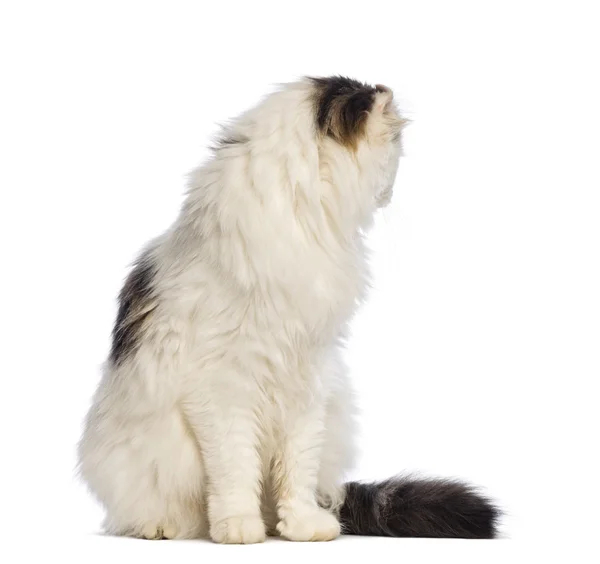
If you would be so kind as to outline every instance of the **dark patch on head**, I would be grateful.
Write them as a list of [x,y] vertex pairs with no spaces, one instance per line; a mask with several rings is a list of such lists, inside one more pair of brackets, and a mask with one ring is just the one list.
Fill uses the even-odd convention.
[[110,355],[110,361],[117,365],[122,364],[124,360],[136,351],[140,343],[147,318],[156,307],[156,300],[154,294],[155,267],[150,257],[143,255],[137,262],[127,278],[119,296],[119,307],[117,317],[112,335],[112,345]]
[[469,485],[457,481],[398,478],[379,483],[368,484],[354,482],[346,484],[346,497],[340,513],[341,528],[345,534],[403,537],[455,538],[486,539],[495,538],[497,524],[500,514],[499,509]]
[[322,78],[311,78],[316,88],[316,122],[318,130],[323,134],[331,137],[343,145],[355,147],[358,140],[363,134],[369,111],[372,109],[376,93],[384,91],[381,86],[374,87],[346,77],[337,76]]

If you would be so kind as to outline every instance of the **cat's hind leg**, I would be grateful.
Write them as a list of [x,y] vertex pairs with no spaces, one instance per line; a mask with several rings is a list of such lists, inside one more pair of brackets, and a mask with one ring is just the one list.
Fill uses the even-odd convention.
[[326,405],[323,443],[321,450],[317,488],[317,496],[320,505],[337,514],[344,501],[345,493],[344,482],[348,472],[353,468],[356,454],[355,445],[355,439],[357,432],[355,417],[354,395],[344,367],[342,363],[334,358],[331,363],[322,369],[329,371],[329,379],[331,383],[331,391]]
[[202,462],[199,449],[181,414],[174,410],[169,413],[132,420],[119,419],[115,413],[109,412],[91,417],[80,446],[80,467],[82,476],[107,510],[103,528],[110,534],[124,535],[150,539],[171,538],[196,538],[206,535],[206,522],[203,491],[204,481]]

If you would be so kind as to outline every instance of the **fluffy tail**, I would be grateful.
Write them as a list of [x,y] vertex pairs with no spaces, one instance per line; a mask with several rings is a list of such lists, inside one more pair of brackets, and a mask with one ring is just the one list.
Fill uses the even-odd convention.
[[445,480],[413,479],[404,477],[371,484],[353,482],[346,484],[346,497],[340,512],[342,531],[346,534],[379,536],[486,539],[494,538],[497,532],[496,528],[500,513],[499,509],[490,501],[478,493],[474,487],[457,481]]

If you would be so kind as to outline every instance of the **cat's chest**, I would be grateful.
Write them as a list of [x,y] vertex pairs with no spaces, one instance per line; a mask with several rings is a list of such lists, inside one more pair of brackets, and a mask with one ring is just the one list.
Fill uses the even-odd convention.
[[343,256],[338,261],[318,259],[297,264],[297,272],[281,287],[281,293],[286,297],[282,304],[282,313],[293,323],[295,322],[303,326],[305,330],[317,337],[321,334],[337,333],[341,324],[345,323],[352,314],[365,291],[368,274],[366,266],[361,257]]

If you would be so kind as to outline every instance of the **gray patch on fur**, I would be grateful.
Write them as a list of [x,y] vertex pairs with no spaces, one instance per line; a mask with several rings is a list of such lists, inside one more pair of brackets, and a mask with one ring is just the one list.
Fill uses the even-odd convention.
[[155,276],[155,266],[148,254],[144,254],[138,260],[129,274],[119,295],[119,308],[112,335],[112,345],[110,355],[111,362],[116,365],[120,365],[138,349],[148,317],[155,308],[156,304],[153,285]]

